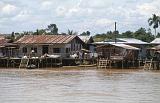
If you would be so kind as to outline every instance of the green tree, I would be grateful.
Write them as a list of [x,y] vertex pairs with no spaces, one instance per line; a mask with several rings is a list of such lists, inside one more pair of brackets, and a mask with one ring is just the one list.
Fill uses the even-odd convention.
[[146,29],[145,28],[142,28],[138,29],[138,30],[134,32],[133,37],[140,40],[147,42],[151,42],[154,38],[154,36],[150,33],[152,32],[146,32]]
[[11,34],[11,42],[14,42],[15,40],[15,33],[13,31]]
[[125,31],[127,32],[122,33],[121,37],[126,38],[133,38],[133,32],[129,31]]
[[38,29],[32,34],[35,35],[45,35],[46,34],[46,30],[44,29]]
[[157,36],[155,37],[160,38],[160,33],[157,33]]
[[39,35],[45,35],[46,34],[46,30],[45,29],[41,29],[39,30],[38,31]]
[[90,31],[86,31],[87,36],[90,36]]
[[36,33],[38,36],[39,34],[39,30],[37,28]]
[[56,24],[52,24],[48,25],[47,31],[48,30],[50,34],[54,35],[58,34],[58,29]]
[[9,39],[10,44],[11,43],[15,41],[15,34],[16,33],[12,32],[11,35],[10,35],[5,38]]
[[79,35],[83,35],[83,36],[88,34],[85,33],[87,32],[83,32]]
[[83,32],[79,35],[87,36],[90,36],[90,31],[85,31],[87,32]]
[[155,31],[155,37],[156,35],[156,30],[158,27],[160,23],[160,17],[155,14],[153,14],[151,18],[148,19],[149,26],[152,26],[152,24]]

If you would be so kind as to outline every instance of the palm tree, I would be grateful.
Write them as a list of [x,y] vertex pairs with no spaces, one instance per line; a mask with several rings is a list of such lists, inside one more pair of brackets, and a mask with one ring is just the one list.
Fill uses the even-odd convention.
[[156,35],[156,30],[160,24],[160,17],[155,15],[154,13],[151,18],[148,19],[149,26],[153,25],[153,27],[155,31],[155,37]]
[[69,30],[68,28],[68,35],[77,35],[77,32],[72,31],[74,30]]

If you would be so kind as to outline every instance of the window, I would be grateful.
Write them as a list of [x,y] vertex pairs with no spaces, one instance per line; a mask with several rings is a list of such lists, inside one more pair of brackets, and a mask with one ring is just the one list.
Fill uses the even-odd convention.
[[75,43],[73,49],[75,52]]
[[80,49],[78,50],[81,50],[82,46],[81,48],[81,43],[80,45]]
[[73,44],[71,44],[71,51],[73,51]]
[[70,52],[70,48],[66,48],[66,53],[69,53]]
[[36,53],[37,53],[37,48],[33,47],[30,49],[35,51],[33,52]]
[[60,53],[60,48],[53,48],[53,53]]
[[23,53],[27,53],[27,48],[25,47],[23,47],[22,51]]
[[76,50],[80,49],[78,47],[78,45],[77,43]]

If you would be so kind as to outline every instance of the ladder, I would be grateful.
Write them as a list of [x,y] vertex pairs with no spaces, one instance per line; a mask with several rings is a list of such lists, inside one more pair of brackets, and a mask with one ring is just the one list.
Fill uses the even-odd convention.
[[104,68],[102,67],[107,68],[108,65],[109,67],[110,61],[107,59],[100,59],[98,62],[98,68]]
[[22,58],[19,66],[19,70],[21,68],[26,68],[27,67],[29,62],[29,58]]
[[144,66],[143,69],[145,70],[149,70],[153,69],[153,60],[152,59],[150,60],[145,60]]

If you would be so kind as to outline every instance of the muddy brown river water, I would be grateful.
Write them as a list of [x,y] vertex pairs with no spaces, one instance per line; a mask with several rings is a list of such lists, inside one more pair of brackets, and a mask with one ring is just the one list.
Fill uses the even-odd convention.
[[160,103],[160,71],[155,71],[133,70],[129,69],[125,70],[108,70],[86,69],[67,69],[45,70],[28,70],[22,69],[24,70],[12,69],[0,69],[0,103]]

